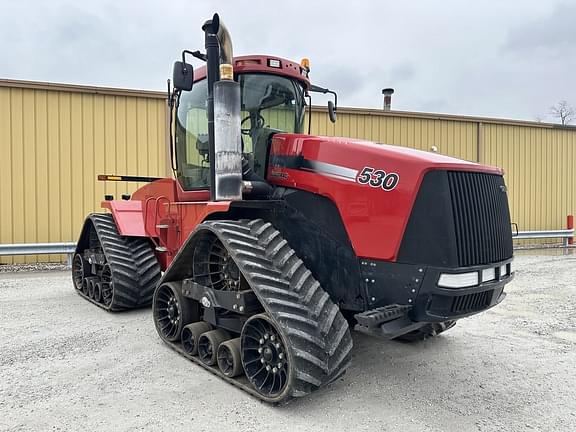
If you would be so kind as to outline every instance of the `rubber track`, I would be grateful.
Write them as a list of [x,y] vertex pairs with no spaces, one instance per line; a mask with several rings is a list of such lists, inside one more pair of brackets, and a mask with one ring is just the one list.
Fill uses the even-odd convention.
[[[118,232],[116,225],[111,214],[94,213],[87,216],[93,225],[112,273],[113,289],[112,301],[109,307],[96,303],[99,306],[111,311],[118,311],[150,306],[155,288],[161,276],[161,269],[148,238],[121,236]],[[78,293],[84,297],[90,300],[80,292]]]
[[342,314],[294,251],[271,224],[259,219],[250,221],[210,221],[202,223],[196,230],[209,229],[217,236],[227,249],[270,317],[277,325],[283,334],[286,344],[291,347],[294,375],[292,381],[292,387],[284,399],[304,396],[341,376],[349,365],[351,358],[352,340],[348,324]]

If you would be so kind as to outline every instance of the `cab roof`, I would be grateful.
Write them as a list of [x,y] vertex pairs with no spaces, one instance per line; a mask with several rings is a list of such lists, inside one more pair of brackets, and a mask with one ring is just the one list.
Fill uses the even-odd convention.
[[[297,62],[279,57],[266,55],[248,55],[242,56],[234,57],[234,73],[263,73],[279,75],[299,80],[307,90],[310,86],[310,81],[308,77],[308,71]],[[206,67],[205,65],[194,70],[194,81],[196,82],[206,77]]]

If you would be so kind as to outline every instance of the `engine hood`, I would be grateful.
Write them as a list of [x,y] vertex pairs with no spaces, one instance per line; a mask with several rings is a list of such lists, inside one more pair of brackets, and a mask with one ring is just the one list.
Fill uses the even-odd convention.
[[[430,152],[354,139],[292,134],[275,134],[272,141],[267,172],[268,181],[276,185],[305,190],[328,197],[337,205],[356,256],[395,261],[408,220],[424,175],[431,170],[460,171],[474,171],[497,175],[503,174],[501,169],[462,160]],[[330,221],[317,221],[322,224]]]

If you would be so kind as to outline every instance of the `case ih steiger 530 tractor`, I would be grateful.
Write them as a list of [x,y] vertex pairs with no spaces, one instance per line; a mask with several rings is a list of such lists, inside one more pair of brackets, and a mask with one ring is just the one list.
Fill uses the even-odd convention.
[[[80,295],[107,310],[116,311],[152,305],[154,323],[161,338],[176,351],[233,384],[267,402],[281,402],[310,393],[343,375],[351,359],[352,340],[349,328],[387,339],[420,340],[451,328],[457,319],[489,309],[503,300],[505,284],[511,281],[512,241],[506,190],[501,170],[432,153],[350,139],[303,135],[306,99],[310,91],[331,92],[309,83],[309,66],[273,56],[233,56],[230,36],[216,15],[203,25],[206,53],[185,51],[174,67],[174,92],[169,89],[171,154],[175,178],[103,176],[104,180],[150,181],[131,196],[102,202],[108,213],[88,215],[81,233],[73,263],[73,282]],[[206,65],[194,71],[184,56],[200,58]],[[335,118],[335,104],[328,103],[330,116]]]

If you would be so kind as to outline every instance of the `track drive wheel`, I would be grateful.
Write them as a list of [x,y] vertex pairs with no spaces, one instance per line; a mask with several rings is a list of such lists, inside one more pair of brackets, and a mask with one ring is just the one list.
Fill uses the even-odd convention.
[[231,378],[239,375],[243,372],[243,368],[241,358],[241,353],[240,349],[241,345],[241,338],[234,338],[236,339],[231,339],[220,344],[217,353],[217,362],[221,372],[226,376]]
[[220,344],[231,338],[230,334],[226,331],[222,329],[216,329],[203,333],[198,340],[198,356],[203,363],[210,366],[216,364],[217,360],[217,354]]
[[422,341],[429,338],[434,337],[455,326],[456,321],[452,320],[436,323],[430,323],[421,328],[395,338],[398,341],[411,343],[414,342]]
[[197,305],[182,296],[180,283],[169,282],[160,285],[156,288],[153,298],[153,317],[155,325],[160,335],[168,341],[173,342],[179,341],[184,327],[191,322],[198,320]]
[[290,351],[290,345],[286,344],[285,340],[275,323],[265,314],[259,314],[251,317],[247,320],[242,330],[241,341],[242,364],[248,378],[256,391],[265,398],[269,400],[282,399],[285,393],[291,391],[290,386],[294,372],[291,360],[293,356]]
[[181,338],[183,347],[186,353],[190,355],[198,355],[198,341],[201,335],[213,329],[210,323],[202,321],[201,321],[186,325],[183,329]]

